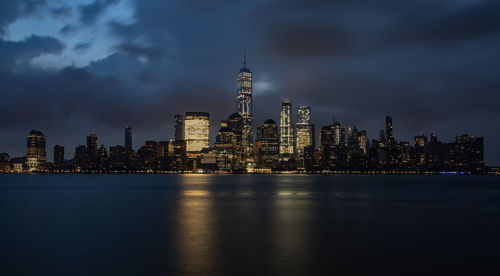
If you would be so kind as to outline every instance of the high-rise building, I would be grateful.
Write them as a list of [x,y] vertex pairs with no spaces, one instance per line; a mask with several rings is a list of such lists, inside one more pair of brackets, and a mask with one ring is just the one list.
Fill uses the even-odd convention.
[[172,158],[169,165],[171,170],[180,171],[186,169],[186,142],[184,138],[183,132],[185,127],[182,115],[174,115],[174,123],[175,121],[174,128],[175,138],[173,142],[169,144],[168,149],[168,156]]
[[392,121],[392,117],[388,116],[387,115],[385,119],[386,121],[386,140],[388,145],[393,145],[395,142],[393,136],[393,130]]
[[338,122],[333,122],[333,133],[334,145],[336,146],[340,146],[341,142],[341,132],[340,123]]
[[294,133],[292,121],[292,104],[288,99],[284,99],[281,104],[280,119],[280,124],[279,128],[280,132],[280,155],[285,161],[294,155]]
[[296,150],[298,162],[298,167],[303,169],[305,165],[303,161],[304,159],[304,149],[307,147],[312,146],[312,150],[314,150],[315,144],[314,127],[311,123],[311,110],[309,106],[299,106],[297,114],[298,118],[296,126]]
[[257,129],[256,150],[257,162],[258,168],[265,168],[270,169],[277,168],[279,164],[279,138],[277,125],[275,121],[269,119],[264,122],[262,126]]
[[10,172],[11,170],[10,157],[7,153],[3,152],[5,153],[0,153],[0,172]]
[[297,118],[298,116],[297,125],[307,125],[311,124],[311,109],[310,107],[306,105],[303,105],[298,107]]
[[415,136],[414,143],[415,147],[420,147],[422,148],[426,146],[427,144],[427,137],[421,133],[420,132],[418,136]]
[[242,141],[243,155],[244,153],[243,159],[247,162],[252,162],[253,154],[254,150],[253,135],[253,117],[252,110],[253,102],[252,95],[253,91],[252,82],[252,73],[246,66],[246,54],[244,54],[243,68],[241,68],[238,74],[237,81],[237,111],[243,118]]
[[205,112],[187,112],[185,118],[185,124],[184,122],[185,131],[186,151],[188,157],[193,158],[199,157],[203,148],[208,148],[210,138],[209,134],[210,126],[209,113]]
[[102,170],[107,170],[109,167],[109,157],[106,149],[103,144],[98,150],[98,163],[97,161],[98,167]]
[[59,145],[55,145],[53,149],[53,162],[55,166],[57,166],[61,165],[64,161],[64,147]]
[[75,165],[81,169],[86,168],[87,166],[88,159],[87,154],[87,149],[85,145],[78,145],[75,150],[75,154],[74,159]]
[[37,130],[32,130],[27,137],[27,158],[28,170],[32,171],[40,169],[46,162],[46,137],[41,131]]
[[126,125],[124,129],[124,147],[130,149],[132,148],[132,126],[128,125]]
[[414,161],[418,166],[422,166],[426,164],[427,160],[427,145],[428,145],[427,141],[427,137],[421,133],[418,134],[420,135],[416,136],[415,135],[414,144]]
[[457,136],[454,142],[449,155],[451,158],[452,168],[457,170],[464,171],[474,171],[481,170],[484,166],[484,141],[483,137],[477,137],[473,135],[468,134],[464,134],[460,136]]
[[242,170],[246,169],[247,159],[251,157],[247,155],[249,151],[246,151],[244,140],[245,138],[243,135],[245,128],[245,118],[238,113],[234,113],[229,116],[226,122],[228,128],[230,128],[233,135],[234,142],[233,149],[232,170]]
[[87,164],[88,167],[93,169],[97,168],[98,154],[98,140],[96,135],[92,133],[87,137],[87,157],[88,161]]
[[362,130],[360,131],[359,140],[359,145],[360,149],[364,155],[368,153],[369,144],[369,140],[368,139],[366,130]]
[[225,121],[223,121],[219,130],[216,137],[215,148],[217,152],[216,161],[217,166],[218,170],[229,171],[233,169],[233,165],[235,158],[235,149],[237,145],[234,132],[227,124]]
[[176,115],[174,115],[175,127],[175,140],[183,140],[183,128],[184,130],[183,121],[183,116],[178,114]]
[[109,152],[109,168],[113,170],[131,170],[135,169],[136,158],[136,154],[133,150],[120,145],[116,145],[118,146],[110,147]]

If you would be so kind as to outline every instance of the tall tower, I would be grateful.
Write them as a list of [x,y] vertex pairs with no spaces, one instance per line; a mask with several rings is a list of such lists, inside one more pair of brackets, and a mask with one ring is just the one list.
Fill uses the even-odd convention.
[[126,125],[124,129],[124,147],[130,149],[132,148],[132,126],[128,125]]
[[96,168],[97,164],[98,156],[98,139],[96,135],[92,133],[87,137],[87,153],[88,163],[87,163],[89,168]]
[[243,159],[246,160],[253,158],[254,149],[253,136],[253,125],[252,102],[252,73],[246,66],[246,53],[244,53],[243,68],[241,68],[238,74],[237,81],[237,111],[243,118],[242,140],[243,154],[244,154]]
[[30,172],[35,170],[40,169],[40,167],[46,163],[46,149],[45,151],[46,143],[46,137],[41,131],[37,130],[32,130],[27,137],[27,161]]
[[53,161],[54,165],[61,165],[64,161],[64,147],[59,145],[55,145],[53,149]]
[[298,120],[296,126],[296,147],[297,155],[299,158],[303,157],[304,149],[309,146],[314,146],[314,138],[313,127],[311,123],[311,108],[306,105],[304,106],[299,106],[297,114],[298,116]]
[[389,145],[392,145],[394,142],[393,134],[392,117],[388,116],[387,115],[385,119],[386,121],[386,140]]
[[280,156],[286,160],[293,156],[294,152],[294,137],[292,119],[292,104],[288,99],[284,99],[281,104],[280,119],[280,124],[279,128],[280,132]]
[[184,129],[183,123],[183,119],[182,115],[176,114],[178,115],[174,115],[175,127],[175,140],[178,141],[183,140],[183,127]]

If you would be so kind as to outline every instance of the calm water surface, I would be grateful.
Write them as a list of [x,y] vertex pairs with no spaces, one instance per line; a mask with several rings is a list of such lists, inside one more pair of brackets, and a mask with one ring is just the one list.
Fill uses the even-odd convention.
[[0,175],[0,275],[375,275],[390,274],[447,275],[459,273],[474,275],[500,275],[500,178],[492,176],[375,176],[231,175]]

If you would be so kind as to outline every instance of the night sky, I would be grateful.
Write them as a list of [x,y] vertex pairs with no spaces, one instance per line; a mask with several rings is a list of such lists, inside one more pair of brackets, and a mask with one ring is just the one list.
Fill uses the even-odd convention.
[[485,137],[485,158],[488,165],[500,165],[499,121],[500,107],[500,2],[496,0],[375,1],[291,0],[179,0],[175,1],[161,0],[5,0],[0,2],[0,151],[7,152],[13,157],[25,155],[26,136],[31,129],[40,129],[47,137],[47,153],[52,162],[52,147],[56,144],[66,146],[66,159],[71,159],[76,145],[85,143],[86,136],[92,131],[106,147],[123,143],[123,127],[125,123],[133,124],[135,149],[146,140],[167,140],[173,137],[173,115],[190,111],[210,111],[213,137],[222,119],[235,112],[236,76],[242,65],[243,44],[247,46],[247,64],[254,74],[254,105],[255,127],[268,118],[278,121],[281,97],[289,97],[294,106],[294,121],[297,105],[308,104],[312,109],[312,119],[317,129],[335,119],[345,126],[357,125],[359,129],[366,129],[370,138],[376,138],[387,114],[393,117],[394,135],[397,140],[410,141],[420,132],[429,135],[434,131],[443,142],[451,142],[455,136],[467,133]]

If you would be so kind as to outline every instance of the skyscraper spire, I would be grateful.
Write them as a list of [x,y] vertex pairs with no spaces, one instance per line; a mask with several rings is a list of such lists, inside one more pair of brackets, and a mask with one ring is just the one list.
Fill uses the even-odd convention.
[[242,116],[243,120],[242,139],[242,146],[244,150],[243,158],[248,164],[253,162],[254,145],[253,140],[253,126],[252,103],[252,72],[247,68],[246,63],[246,45],[244,45],[243,52],[243,67],[239,71],[237,79],[237,113]]
[[243,69],[246,69],[246,46],[244,43],[243,56]]

